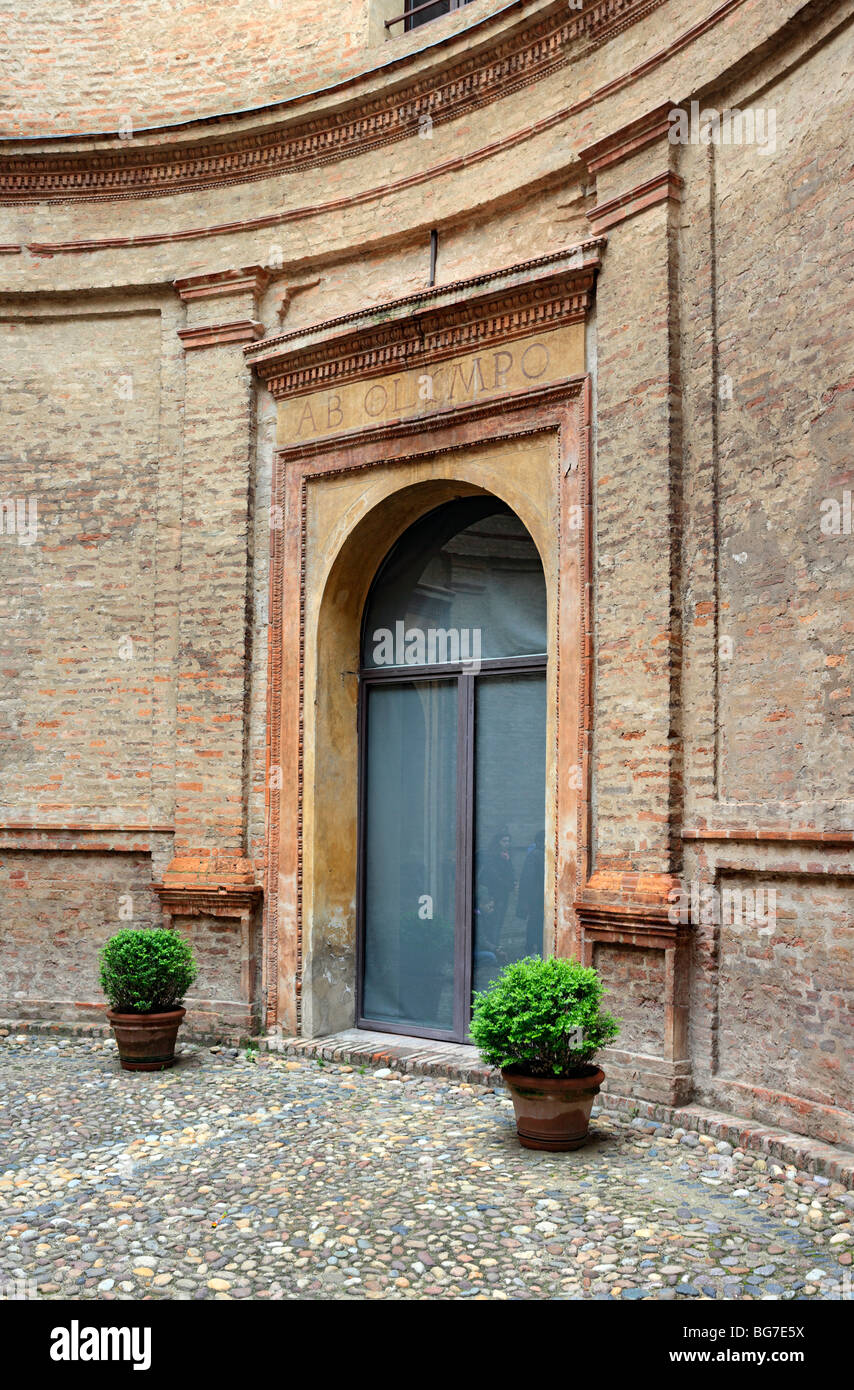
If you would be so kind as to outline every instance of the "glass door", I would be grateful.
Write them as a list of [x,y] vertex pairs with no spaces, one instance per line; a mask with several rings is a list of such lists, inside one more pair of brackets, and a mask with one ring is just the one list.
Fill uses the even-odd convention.
[[520,520],[496,498],[476,495],[440,507],[412,525],[392,549],[370,588],[363,625],[360,692],[360,834],[358,1022],[368,1028],[464,1041],[468,1034],[473,990],[485,988],[507,962],[543,949],[544,916],[546,704],[546,590],[540,555]]
[[546,725],[545,672],[478,678],[475,688],[474,805],[474,883],[472,936],[473,958],[473,989],[482,990],[496,977],[504,963],[543,952],[544,913],[545,781]]
[[363,904],[364,973],[362,1012],[366,1017],[404,1032],[411,1028],[454,1037],[460,1023],[455,1018],[455,977],[458,867],[458,694],[456,681],[406,681],[367,686],[365,701]]
[[468,1033],[472,990],[484,989],[507,962],[542,952],[544,923],[545,671],[501,673],[499,669],[448,679],[367,680],[363,700],[362,986],[360,1020],[367,1026],[463,1041]]

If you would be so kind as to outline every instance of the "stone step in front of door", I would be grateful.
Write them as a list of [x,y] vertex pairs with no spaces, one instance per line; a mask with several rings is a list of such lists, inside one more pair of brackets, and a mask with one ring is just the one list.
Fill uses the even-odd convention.
[[363,1065],[404,1073],[442,1077],[480,1086],[502,1086],[500,1072],[482,1062],[475,1047],[416,1037],[356,1029],[349,1029],[324,1037],[311,1039],[291,1037],[279,1039],[269,1037],[264,1041],[267,1049],[296,1057],[301,1056],[358,1066]]

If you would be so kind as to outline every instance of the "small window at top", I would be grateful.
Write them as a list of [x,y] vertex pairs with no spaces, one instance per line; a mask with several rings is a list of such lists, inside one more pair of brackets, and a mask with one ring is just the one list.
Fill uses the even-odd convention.
[[470,0],[406,0],[405,7],[405,30],[409,31],[461,7]]
[[514,513],[495,497],[472,497],[443,505],[413,524],[396,543],[377,573],[367,600],[363,627],[362,662],[364,668],[443,665],[526,656],[545,656],[547,649],[547,604],[545,579],[539,554],[529,533]]

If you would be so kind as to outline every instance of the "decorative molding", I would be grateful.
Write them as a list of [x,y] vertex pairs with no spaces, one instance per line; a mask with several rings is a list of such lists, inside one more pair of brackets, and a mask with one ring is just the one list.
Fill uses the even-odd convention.
[[244,350],[248,359],[277,400],[340,384],[424,365],[568,323],[583,321],[590,307],[600,244],[597,240],[575,249],[385,304],[370,312],[347,315],[305,331],[279,335]]
[[183,301],[190,302],[201,299],[226,297],[242,294],[251,294],[254,300],[258,300],[270,282],[280,273],[259,264],[239,269],[227,269],[221,272],[203,273],[177,279],[173,282],[175,290]]
[[[588,374],[584,383],[578,450],[580,475],[579,488],[582,510],[582,526],[579,530],[581,587],[579,624],[580,628],[579,647],[577,758],[580,787],[576,813],[576,885],[583,885],[588,879],[592,855],[592,772],[594,717],[594,532],[591,434],[593,421],[592,377]],[[560,669],[558,664],[558,700],[560,693]],[[556,876],[555,892],[560,891]]]
[[[474,166],[554,128],[641,79],[726,18],[746,0],[727,0],[719,9],[634,68],[586,96],[524,128],[476,150],[377,187],[328,201],[227,223],[203,225],[172,232],[155,232],[138,235],[78,239],[62,242],[32,242],[26,248],[34,255],[76,254],[124,248],[160,245],[278,227],[375,201],[387,201],[389,196],[454,172],[470,171]],[[4,196],[3,160],[0,156],[0,202],[28,204],[44,200],[75,201],[81,196],[91,201],[115,201],[197,189],[210,186],[227,186],[251,179],[270,177],[276,169],[217,179],[200,184],[181,178],[172,186],[104,194],[81,193],[72,198],[61,191],[52,198],[37,192],[28,197]],[[209,148],[204,147],[199,157],[206,169],[214,162]],[[391,138],[400,138],[413,133],[418,118],[411,129]],[[358,147],[349,153],[361,153]],[[650,0],[656,5],[664,0]],[[498,94],[505,95],[509,87]]]
[[[654,908],[622,903],[604,904],[590,904],[576,899],[574,906],[580,924],[583,944],[589,945],[592,939],[602,942],[665,950],[675,945],[679,934],[686,934],[686,926],[668,921],[667,908]],[[582,959],[590,953],[582,948]],[[585,963],[592,964],[592,959],[587,959]]]
[[657,204],[668,201],[680,202],[683,180],[679,175],[667,170],[630,190],[598,206],[587,213],[593,233],[598,236],[614,226]]
[[243,319],[221,324],[178,330],[178,336],[182,340],[185,351],[205,348],[233,343],[244,343],[257,339],[263,335],[264,327],[259,320]]
[[39,823],[28,821],[11,821],[0,823],[0,834],[7,832],[62,833],[93,833],[106,835],[143,832],[141,833],[173,834],[175,830],[174,824],[133,823],[129,824],[95,824],[83,822],[71,822],[63,824],[53,823]]
[[261,897],[263,890],[259,887],[248,889],[224,888],[216,890],[170,887],[163,884],[154,884],[153,888],[159,899],[164,912],[171,917],[204,915],[242,918],[251,912],[255,904]]
[[825,845],[847,847],[854,846],[854,831],[842,830],[823,831],[811,828],[759,828],[733,825],[729,827],[686,827],[681,831],[683,840],[712,842],[737,841],[757,843],[784,844],[789,843]]
[[[177,148],[164,144],[143,148],[130,141],[101,153],[83,151],[66,154],[18,154],[0,158],[0,202],[107,200],[147,197],[240,183],[322,165],[407,139],[419,131],[419,119],[428,113],[434,125],[453,120],[554,73],[582,57],[660,7],[665,0],[600,0],[580,11],[567,12],[565,3],[554,7],[527,26],[451,64],[443,75],[431,69],[403,87],[359,99],[350,96],[347,107],[296,121],[289,127],[199,141]],[[715,15],[727,13],[744,0],[728,0]]]
[[675,107],[674,102],[668,101],[618,130],[582,149],[579,153],[591,175],[616,164],[658,141],[669,132],[671,125],[670,116]]
[[[47,257],[60,254],[78,254],[118,249],[148,247],[223,236],[284,226],[317,217],[324,218],[341,211],[375,202],[386,204],[391,195],[432,182],[437,178],[456,172],[470,172],[473,166],[522,143],[534,135],[551,130],[566,118],[568,111],[561,111],[474,152],[463,154],[438,165],[424,168],[390,183],[384,183],[366,190],[338,197],[321,204],[315,202],[287,210],[224,223],[209,223],[177,231],[157,232],[134,235],[79,239],[61,242],[31,242],[26,247],[34,256]],[[558,170],[552,176],[552,182],[565,181],[566,170]]]
[[[284,558],[285,541],[283,528],[271,525],[269,529],[270,543],[268,581],[267,661],[266,696],[265,817],[264,894],[262,932],[262,1027],[271,1028],[279,1022],[278,995],[279,976],[278,941],[280,818],[280,800],[279,779],[271,776],[273,769],[281,769],[281,696],[285,677],[283,669],[283,613],[286,588]],[[285,468],[274,454],[271,485],[270,516],[284,515],[285,491]]]
[[[353,332],[373,326],[379,319],[391,322],[413,317],[425,308],[438,310],[452,305],[468,295],[469,291],[496,292],[521,287],[565,271],[582,271],[598,268],[600,252],[608,242],[606,237],[591,237],[582,242],[520,263],[482,272],[478,275],[407,295],[372,308],[353,311],[302,329],[276,335],[244,351],[253,357],[263,355],[269,349],[286,344],[308,348],[319,342],[336,336],[334,329],[346,326]],[[296,291],[304,286],[293,286]]]

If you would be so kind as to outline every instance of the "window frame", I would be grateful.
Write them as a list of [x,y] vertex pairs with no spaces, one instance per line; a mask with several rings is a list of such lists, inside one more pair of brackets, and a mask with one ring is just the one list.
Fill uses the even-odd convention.
[[404,32],[409,33],[465,6],[471,0],[448,0],[448,9],[419,23],[412,23],[413,14],[428,8],[437,3],[443,3],[443,0],[404,0],[404,13],[389,23],[399,22],[400,17],[404,19]]

